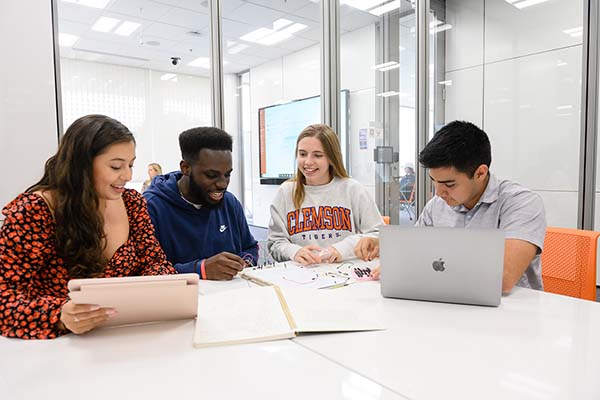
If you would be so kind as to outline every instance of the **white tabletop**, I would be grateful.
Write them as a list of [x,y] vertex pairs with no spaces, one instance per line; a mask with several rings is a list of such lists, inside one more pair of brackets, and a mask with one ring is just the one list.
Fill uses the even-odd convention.
[[54,340],[36,341],[0,338],[0,398],[10,400],[48,399],[52,400],[135,399],[338,399],[397,400],[405,398],[288,340],[256,344],[194,349],[192,343],[194,321],[173,322],[99,330],[82,336],[68,335]]
[[376,281],[353,285],[339,290],[350,290],[372,305],[374,312],[380,313],[388,329],[384,331],[343,334],[301,336],[294,341],[394,391],[413,399],[600,399],[600,304],[517,287],[509,296],[503,297],[501,307],[495,308],[381,298]]
[[[30,399],[161,399],[188,396],[205,399],[346,399],[350,400],[401,399],[423,400],[428,399],[600,399],[600,304],[518,288],[496,308],[386,299],[380,296],[378,282],[361,282],[337,290],[348,290],[371,306],[389,328],[385,331],[301,336],[296,339],[256,344],[194,349],[192,343],[194,320],[99,330],[82,336],[68,335],[55,340],[39,341],[0,338],[0,398],[13,400]],[[229,283],[203,283],[200,288],[202,293],[245,287],[248,283],[237,279]]]

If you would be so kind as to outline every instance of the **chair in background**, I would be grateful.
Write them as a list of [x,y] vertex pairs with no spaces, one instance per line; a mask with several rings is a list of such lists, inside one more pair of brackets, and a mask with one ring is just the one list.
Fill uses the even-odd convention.
[[598,239],[600,232],[563,228],[547,227],[543,252],[541,257],[542,265],[542,277],[545,291],[594,301],[596,300],[596,278],[597,252]]
[[414,182],[409,193],[404,190],[400,190],[400,197],[399,199],[400,211],[406,211],[408,215],[411,222],[415,216],[415,201],[414,197],[415,193],[415,186]]

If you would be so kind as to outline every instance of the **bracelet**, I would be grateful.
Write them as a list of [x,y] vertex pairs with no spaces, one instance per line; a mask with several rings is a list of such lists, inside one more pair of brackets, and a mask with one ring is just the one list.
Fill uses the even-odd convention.
[[201,276],[202,279],[205,280],[207,279],[206,275],[205,266],[205,260],[202,260],[200,268]]

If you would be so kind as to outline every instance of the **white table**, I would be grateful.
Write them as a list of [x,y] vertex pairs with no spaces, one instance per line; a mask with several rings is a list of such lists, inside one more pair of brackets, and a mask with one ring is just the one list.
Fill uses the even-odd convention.
[[[423,400],[428,399],[600,399],[600,304],[518,288],[496,308],[421,302],[380,298],[378,282],[366,282],[335,290],[350,290],[380,314],[388,327],[387,331],[302,336],[292,340],[255,344],[197,349],[192,348],[193,320],[101,330],[82,336],[70,335],[51,341],[27,341],[0,337],[0,398],[10,400],[33,399],[168,399],[189,396],[199,399],[346,399],[350,400],[401,399]],[[201,293],[247,286],[246,282],[237,280],[230,283],[202,283]]]
[[99,330],[83,336],[69,335],[50,341],[34,341],[0,338],[0,398],[4,400],[66,400],[125,399],[130,400],[175,399],[334,399],[401,400],[405,398],[288,340],[258,344],[196,349],[192,348],[193,321],[174,322]]
[[413,399],[594,399],[600,399],[600,304],[527,289],[515,288],[509,296],[503,296],[501,307],[495,308],[389,299],[379,296],[379,283],[369,282],[350,286],[343,290],[352,290],[382,316],[388,329],[384,331],[297,337],[294,341],[387,388]]

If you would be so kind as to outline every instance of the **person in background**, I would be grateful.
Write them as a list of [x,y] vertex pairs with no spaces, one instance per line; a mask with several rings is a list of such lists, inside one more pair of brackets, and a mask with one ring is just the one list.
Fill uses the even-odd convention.
[[326,125],[317,124],[306,127],[298,136],[296,147],[297,168],[295,178],[283,183],[279,189],[270,208],[271,218],[269,227],[268,246],[273,258],[278,261],[292,260],[305,265],[325,262],[330,263],[343,261],[358,256],[365,260],[372,258],[372,253],[369,249],[369,243],[357,247],[362,250],[360,255],[355,252],[355,248],[363,237],[377,237],[379,228],[384,223],[375,203],[365,188],[357,181],[349,177],[343,165],[339,140],[334,131]]
[[[491,158],[491,146],[487,134],[472,123],[461,121],[454,121],[441,128],[421,152],[419,158],[420,163],[427,168],[435,189],[435,196],[427,203],[416,224],[418,226],[452,227],[457,228],[493,228],[505,230],[505,249],[502,291],[507,293],[515,286],[543,290],[540,258],[544,242],[546,227],[544,206],[540,196],[519,184],[508,180],[500,179],[490,172]],[[371,243],[373,247],[378,245]]]
[[407,163],[404,169],[405,175],[400,178],[399,185],[400,195],[401,200],[407,201],[411,201],[411,195],[415,182],[415,172],[412,163]]
[[242,206],[235,196],[227,191],[232,171],[232,137],[223,130],[212,127],[200,127],[185,131],[178,137],[182,155],[181,170],[164,175],[157,176],[150,187],[144,194],[147,201],[150,215],[156,230],[156,234],[169,260],[180,273],[198,273],[202,279],[217,280],[230,280],[247,265],[255,265],[258,259],[258,244],[250,232]]
[[61,140],[57,153],[47,160],[42,179],[19,195],[2,210],[5,220],[0,230],[0,332],[3,336],[30,339],[48,339],[70,332],[80,334],[95,328],[117,313],[117,310],[90,304],[75,305],[68,297],[67,281],[76,278],[114,277],[136,275],[175,274],[154,236],[153,228],[142,195],[123,186],[131,179],[135,152],[135,140],[130,131],[118,121],[102,115],[88,115],[77,120],[70,126]]
[[153,177],[163,174],[162,169],[162,167],[157,163],[150,163],[147,170],[149,178],[143,183],[141,191],[142,193],[147,190],[147,188],[151,185]]

